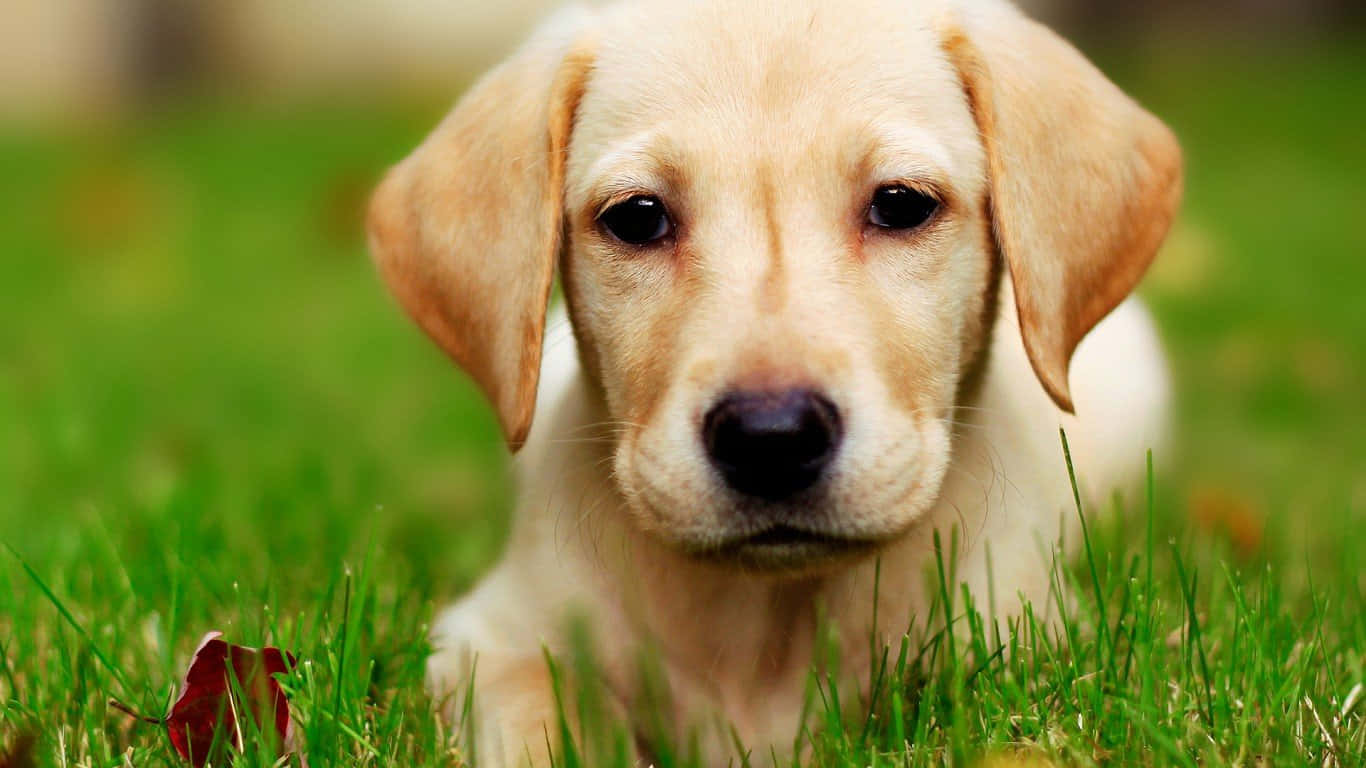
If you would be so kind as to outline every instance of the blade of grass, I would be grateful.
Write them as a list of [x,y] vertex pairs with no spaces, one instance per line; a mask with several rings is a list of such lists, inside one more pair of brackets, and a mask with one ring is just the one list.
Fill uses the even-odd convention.
[[133,692],[122,671],[104,652],[85,628],[76,620],[74,616],[38,574],[9,542],[4,542],[4,546],[17,561],[28,576],[41,591],[73,630],[84,640],[91,652],[113,676],[119,685],[124,696],[131,696]]

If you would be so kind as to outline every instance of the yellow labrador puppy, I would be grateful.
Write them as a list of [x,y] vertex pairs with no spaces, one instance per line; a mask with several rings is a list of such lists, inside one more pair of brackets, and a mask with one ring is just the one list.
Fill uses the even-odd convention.
[[[1067,427],[1086,490],[1103,495],[1138,478],[1146,449],[1160,438],[1168,397],[1164,360],[1146,312],[1128,297],[1165,237],[1182,193],[1181,153],[1171,131],[1118,90],[1069,45],[1001,0],[639,0],[564,12],[480,83],[377,190],[370,216],[372,247],[381,272],[411,317],[488,393],[512,450],[520,449],[521,495],[510,543],[495,571],[436,622],[428,680],[450,701],[472,681],[484,764],[543,763],[556,709],[541,649],[563,650],[572,616],[591,627],[606,684],[624,714],[638,701],[637,653],[648,646],[660,655],[679,729],[722,721],[760,754],[794,743],[820,614],[843,640],[849,680],[867,680],[869,634],[891,641],[927,610],[933,532],[958,528],[958,576],[1000,617],[1049,600],[1048,547],[1076,520],[1056,430]],[[558,266],[569,321],[546,312]],[[727,737],[701,740],[711,764],[725,765]]]

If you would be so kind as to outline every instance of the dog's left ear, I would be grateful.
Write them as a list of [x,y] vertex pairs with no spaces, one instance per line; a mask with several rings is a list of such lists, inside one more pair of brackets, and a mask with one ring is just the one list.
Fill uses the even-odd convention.
[[1012,278],[1022,334],[1031,363],[1046,392],[1064,411],[1074,409],[1067,376],[1072,354],[1082,338],[1132,291],[1152,261],[1175,216],[1182,193],[1182,158],[1176,138],[1163,123],[1133,102],[1068,43],[1006,2],[992,1],[972,4],[945,17],[940,27],[944,50],[959,74],[987,151],[995,236]]
[[562,203],[565,157],[574,113],[591,65],[590,47],[583,30],[586,12],[573,10],[554,20],[509,60],[480,80],[416,151],[391,170],[372,198],[369,215],[370,248],[379,270],[402,305],[432,339],[475,380],[493,404],[508,445],[516,451],[527,438],[534,410],[548,300],[562,237]]

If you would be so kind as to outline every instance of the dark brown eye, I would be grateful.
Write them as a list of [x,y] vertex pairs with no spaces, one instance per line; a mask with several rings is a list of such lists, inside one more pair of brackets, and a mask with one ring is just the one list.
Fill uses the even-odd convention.
[[868,216],[869,222],[875,226],[891,230],[909,230],[922,226],[932,217],[939,207],[939,202],[934,198],[903,185],[892,185],[883,187],[877,190],[870,205]]
[[601,224],[611,235],[628,244],[642,246],[655,242],[667,236],[672,230],[672,224],[661,200],[652,196],[638,195],[610,207],[600,215],[599,220]]

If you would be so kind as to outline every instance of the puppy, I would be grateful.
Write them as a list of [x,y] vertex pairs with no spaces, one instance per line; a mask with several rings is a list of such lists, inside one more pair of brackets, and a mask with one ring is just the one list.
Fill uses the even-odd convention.
[[[1172,132],[1114,87],[1072,47],[1001,0],[642,0],[562,13],[473,88],[414,154],[392,169],[375,194],[368,224],[377,267],[406,311],[486,392],[520,466],[521,493],[509,546],[494,571],[436,622],[428,682],[451,707],[472,687],[482,765],[544,764],[558,714],[543,650],[564,652],[571,618],[589,627],[605,688],[623,716],[640,703],[639,653],[656,653],[668,688],[668,721],[698,734],[706,765],[725,765],[731,730],[758,754],[791,752],[821,618],[846,650],[840,668],[850,681],[868,679],[870,636],[890,643],[927,614],[935,532],[956,544],[957,577],[998,620],[1049,601],[1049,550],[1076,519],[1057,430],[1066,427],[1086,492],[1102,495],[1138,479],[1146,450],[1160,440],[1169,395],[1163,357],[1146,312],[1128,297],[1165,237],[1181,198],[1181,154]],[[546,312],[558,266],[568,317]]]

